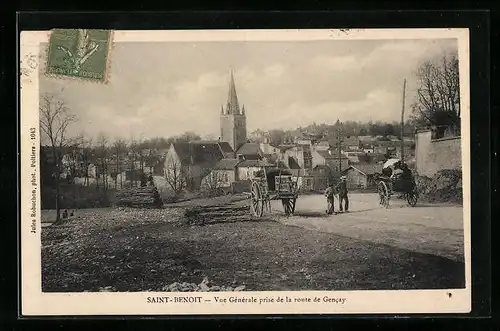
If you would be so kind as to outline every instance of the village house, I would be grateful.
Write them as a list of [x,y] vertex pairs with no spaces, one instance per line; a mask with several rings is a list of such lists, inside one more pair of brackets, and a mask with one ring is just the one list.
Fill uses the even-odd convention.
[[300,168],[301,169],[312,169],[313,164],[312,155],[313,151],[309,145],[298,145],[296,146],[290,147],[283,150],[281,158],[281,161],[285,164],[287,168],[294,169]]
[[[397,139],[397,140],[385,138],[380,139],[374,143],[374,153],[386,154],[392,157],[401,158],[401,140]],[[404,148],[406,154],[410,153],[414,153],[415,148],[415,144],[413,139],[409,138],[404,138],[403,143]]]
[[213,185],[223,189],[229,189],[233,183],[239,181],[238,174],[238,170],[237,165],[241,162],[237,159],[231,158],[233,159],[221,159],[214,167],[209,174],[204,177],[202,181],[202,187],[209,188],[213,188]]
[[312,151],[312,167],[319,165],[326,165],[330,167],[334,171],[340,171],[347,168],[349,165],[349,159],[343,154],[338,155],[338,153],[334,153],[330,150],[328,151]]
[[375,186],[375,178],[379,175],[381,175],[383,166],[382,164],[357,164],[349,166],[345,171],[347,175],[347,183],[349,188],[353,189],[357,188],[366,189]]
[[362,152],[355,152],[349,151],[343,153],[348,159],[348,163],[351,164],[355,164],[360,163],[360,160],[359,156],[365,154]]
[[263,155],[267,156],[268,155],[276,155],[280,153],[280,149],[271,145],[268,138],[267,138],[263,141],[265,142],[260,143],[260,144],[259,148]]
[[263,158],[264,157],[264,153],[261,149],[261,145],[257,143],[253,143],[247,142],[240,146],[235,153],[237,158],[241,159],[250,160],[259,160]]
[[311,170],[310,174],[313,179],[313,190],[317,192],[322,192],[327,188],[330,183],[336,183],[340,180],[341,172],[337,172],[332,169],[327,165],[317,165]]
[[314,143],[312,147],[314,150],[321,151],[327,151],[331,147],[328,139],[320,139]]
[[223,141],[219,140],[202,140],[192,141],[193,144],[218,144],[222,153],[224,157],[228,159],[232,159],[236,158],[234,150],[233,150],[228,142]]
[[254,179],[257,175],[260,170],[267,168],[273,168],[277,165],[266,162],[262,160],[243,160],[238,163],[236,167],[237,167],[237,179],[240,181],[246,181]]
[[[342,149],[342,150],[346,152],[349,151],[358,151],[360,148],[360,140],[355,136],[349,136],[343,138],[341,143]],[[331,142],[332,147],[336,147],[336,142],[334,138]]]
[[357,157],[359,161],[360,164],[373,164],[384,163],[388,158],[386,154],[378,153],[359,153]]
[[225,155],[223,149],[219,143],[198,141],[187,143],[172,143],[170,148],[165,158],[164,165],[164,176],[173,179],[180,180],[181,178],[186,181],[186,185],[188,189],[193,190],[200,189],[202,178],[206,176]]
[[298,136],[294,138],[294,144],[297,145],[307,145],[311,146],[312,144],[312,140],[309,138],[301,136]]

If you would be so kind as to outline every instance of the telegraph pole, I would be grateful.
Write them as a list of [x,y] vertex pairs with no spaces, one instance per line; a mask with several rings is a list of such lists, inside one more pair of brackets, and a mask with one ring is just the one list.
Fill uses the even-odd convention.
[[337,139],[337,144],[339,163],[339,172],[343,171],[342,170],[342,158],[341,145],[343,141],[342,140],[342,130],[341,125],[338,130]]
[[404,161],[404,121],[405,101],[406,83],[406,79],[404,79],[403,88],[402,110],[401,117],[401,163],[405,162]]

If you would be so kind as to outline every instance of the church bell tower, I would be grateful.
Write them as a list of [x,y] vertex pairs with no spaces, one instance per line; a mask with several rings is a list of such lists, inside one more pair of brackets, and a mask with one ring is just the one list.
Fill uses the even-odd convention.
[[228,96],[226,107],[221,106],[220,125],[220,140],[229,143],[229,144],[235,152],[247,141],[246,121],[246,117],[244,105],[240,109],[235,86],[233,72],[231,71]]

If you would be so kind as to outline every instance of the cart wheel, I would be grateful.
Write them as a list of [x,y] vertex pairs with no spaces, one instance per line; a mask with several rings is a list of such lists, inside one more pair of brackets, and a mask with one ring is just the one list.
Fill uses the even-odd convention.
[[415,207],[416,204],[418,200],[418,192],[415,186],[410,192],[406,194],[407,201],[408,203],[411,207]]
[[380,199],[380,204],[386,208],[390,207],[389,206],[389,191],[385,182],[381,181],[378,185],[378,191]]
[[251,200],[250,204],[252,214],[256,217],[262,217],[263,213],[264,204],[263,203],[263,199],[260,187],[257,182],[253,182],[252,184],[251,191]]

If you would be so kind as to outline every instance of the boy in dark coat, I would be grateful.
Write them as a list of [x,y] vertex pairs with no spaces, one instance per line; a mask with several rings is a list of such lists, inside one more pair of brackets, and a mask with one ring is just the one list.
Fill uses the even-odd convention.
[[325,194],[324,194],[327,199],[327,203],[328,209],[326,210],[327,214],[333,214],[334,212],[334,201],[335,189],[333,184],[332,182],[326,190],[325,189]]
[[[338,191],[339,199],[339,207],[341,213],[344,209],[347,213],[348,212],[349,206],[348,192],[347,185],[346,176],[342,176],[340,182],[337,184],[336,189],[337,193]],[[344,208],[343,207],[343,201],[344,203]]]

